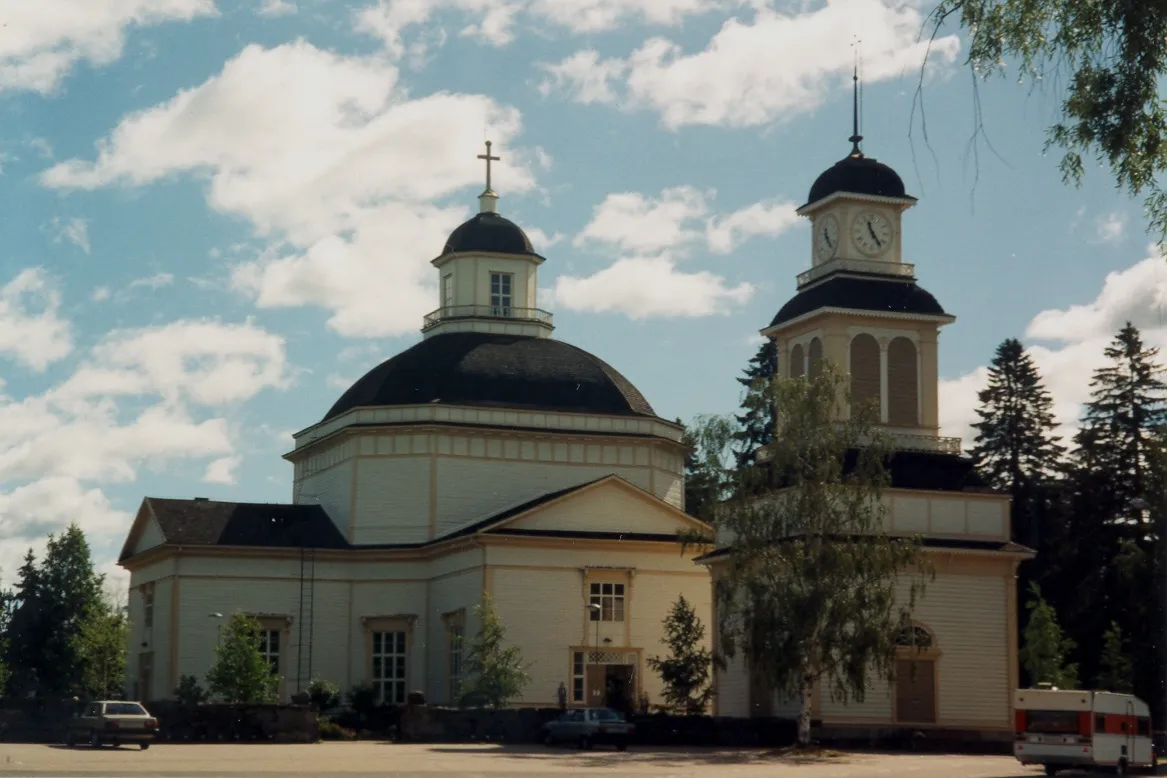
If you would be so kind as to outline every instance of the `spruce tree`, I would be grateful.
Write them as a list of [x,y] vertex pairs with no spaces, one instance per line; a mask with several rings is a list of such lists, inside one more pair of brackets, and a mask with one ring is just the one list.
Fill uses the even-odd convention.
[[698,714],[704,712],[713,693],[711,681],[712,655],[709,650],[700,645],[705,635],[705,628],[691,604],[681,595],[663,621],[665,642],[671,653],[667,658],[651,657],[646,660],[647,665],[659,675],[664,686],[663,696],[673,711],[683,714]]
[[778,371],[777,349],[772,341],[767,338],[749,362],[741,377],[736,379],[744,388],[742,403],[743,412],[735,417],[738,427],[734,434],[734,455],[737,468],[754,466],[758,449],[773,442],[775,423],[775,407],[770,389]]
[[1033,684],[1049,683],[1059,688],[1075,690],[1078,686],[1078,665],[1069,661],[1070,654],[1075,648],[1075,641],[1065,636],[1058,622],[1055,610],[1043,599],[1038,584],[1030,583],[1031,600],[1027,606],[1030,613],[1020,653],[1020,659]]
[[261,652],[262,640],[259,621],[243,612],[234,612],[224,629],[220,646],[216,648],[215,662],[206,676],[208,690],[224,702],[252,704],[276,701],[280,678],[272,664]]
[[465,660],[467,679],[461,692],[461,701],[462,706],[501,708],[522,695],[523,690],[531,680],[522,657],[521,649],[517,646],[504,647],[506,629],[494,606],[490,594],[484,591],[482,603],[473,609],[479,623],[479,630],[468,645]]
[[1133,664],[1127,653],[1122,631],[1117,623],[1111,622],[1110,629],[1105,633],[1103,651],[1100,661],[1101,668],[1097,680],[1097,688],[1107,691],[1133,693]]

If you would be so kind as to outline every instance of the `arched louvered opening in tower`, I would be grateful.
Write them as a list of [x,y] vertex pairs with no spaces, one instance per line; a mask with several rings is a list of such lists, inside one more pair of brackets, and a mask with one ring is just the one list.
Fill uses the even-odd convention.
[[821,339],[816,337],[810,342],[808,350],[809,375],[812,379],[816,377],[821,373],[822,367],[823,349]]
[[802,377],[805,372],[805,363],[804,350],[801,344],[792,346],[790,360],[790,370],[789,374],[790,378],[795,378]]
[[862,408],[871,407],[872,418],[876,421],[880,420],[881,408],[881,381],[880,348],[878,343],[872,335],[864,333],[853,337],[850,346],[851,405],[852,417],[857,416]]
[[897,426],[919,426],[919,401],[917,351],[915,344],[907,337],[895,337],[888,346],[888,423]]

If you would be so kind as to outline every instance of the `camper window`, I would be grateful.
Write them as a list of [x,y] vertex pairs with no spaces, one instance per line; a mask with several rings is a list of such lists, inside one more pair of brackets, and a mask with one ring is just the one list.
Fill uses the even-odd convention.
[[1139,718],[1137,722],[1137,733],[1139,736],[1150,737],[1150,718]]
[[1037,710],[1026,710],[1026,731],[1031,733],[1052,734],[1077,734],[1079,726],[1079,713],[1075,711]]

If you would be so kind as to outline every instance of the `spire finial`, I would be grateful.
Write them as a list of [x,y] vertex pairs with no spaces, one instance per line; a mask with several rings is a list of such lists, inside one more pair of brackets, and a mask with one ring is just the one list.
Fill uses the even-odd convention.
[[855,60],[853,72],[853,134],[849,139],[853,145],[851,156],[855,157],[859,157],[863,156],[862,152],[859,145],[863,138],[860,134],[859,127],[859,78],[858,74],[859,52],[859,45],[860,41],[857,39],[853,46],[855,50]]
[[479,197],[481,212],[496,212],[498,196],[492,189],[491,184],[491,162],[500,160],[499,156],[492,156],[491,151],[492,143],[489,139],[485,141],[486,151],[485,155],[478,155],[477,158],[486,161],[486,188]]

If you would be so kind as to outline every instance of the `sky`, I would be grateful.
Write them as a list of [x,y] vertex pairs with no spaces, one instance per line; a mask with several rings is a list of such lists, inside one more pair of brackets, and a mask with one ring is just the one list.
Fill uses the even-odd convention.
[[539,307],[555,312],[555,336],[596,354],[626,375],[666,419],[735,411],[740,399],[739,377],[773,315],[795,291],[795,275],[810,266],[810,230],[796,213],[815,177],[849,151],[855,44],[862,53],[864,151],[897,169],[919,203],[904,216],[905,261],[957,321],[943,330],[940,355],[942,433],[966,438],[993,349],[1008,336],[1022,339],[1046,378],[1063,431],[1071,432],[1105,344],[1129,318],[1153,345],[1166,345],[1167,266],[1152,246],[1140,202],[1116,190],[1106,169],[1091,167],[1080,189],[1062,184],[1056,150],[1044,151],[1045,127],[1057,117],[1061,83],[1026,83],[1011,72],[979,83],[965,64],[966,38],[954,27],[922,38],[931,0],[37,0],[0,0],[0,578],[10,580],[23,554],[75,520],[87,532],[101,570],[118,577],[115,559],[142,496],[276,502],[291,498],[290,433],[316,423],[351,381],[419,339],[422,315],[438,306],[436,271],[429,264],[453,228],[477,211],[484,139],[492,139],[500,212],[523,226],[547,261],[540,269]]

